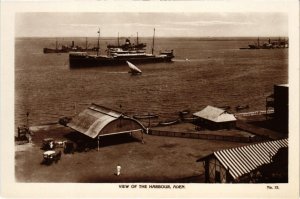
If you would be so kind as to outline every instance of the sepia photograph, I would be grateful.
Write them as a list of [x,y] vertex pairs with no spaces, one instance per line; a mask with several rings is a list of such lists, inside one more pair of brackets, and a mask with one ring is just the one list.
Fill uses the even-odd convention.
[[291,52],[292,41],[290,27],[290,15],[286,8],[265,11],[239,10],[234,12],[222,11],[166,11],[149,9],[145,11],[114,12],[109,10],[75,11],[15,11],[13,22],[13,86],[13,132],[6,132],[13,141],[13,183],[29,185],[37,183],[67,183],[97,186],[110,185],[119,189],[125,189],[187,190],[191,186],[199,186],[227,184],[234,185],[261,185],[266,190],[276,190],[289,185],[291,181],[290,137],[292,132],[290,123],[291,93]]

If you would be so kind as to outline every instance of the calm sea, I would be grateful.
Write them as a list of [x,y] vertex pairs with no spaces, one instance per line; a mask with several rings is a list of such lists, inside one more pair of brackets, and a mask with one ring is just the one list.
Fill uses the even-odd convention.
[[[85,108],[92,102],[131,114],[149,112],[159,114],[162,120],[176,118],[175,113],[188,108],[193,112],[199,111],[207,105],[220,106],[232,106],[231,111],[235,112],[234,107],[238,105],[250,105],[249,111],[265,110],[265,97],[272,93],[274,84],[288,83],[288,49],[260,50],[240,50],[239,47],[245,47],[255,42],[256,38],[227,38],[223,39],[205,38],[156,38],[155,43],[155,52],[165,49],[173,49],[175,54],[174,63],[142,64],[137,66],[144,72],[139,76],[131,76],[128,72],[128,66],[101,67],[80,69],[70,69],[68,63],[68,54],[43,54],[43,47],[55,48],[55,38],[15,38],[15,118],[16,126],[26,123],[26,112],[29,112],[29,125],[37,125],[57,121],[59,117],[73,115]],[[85,46],[85,38],[57,38],[59,44],[70,44],[73,39],[77,45]],[[116,39],[108,38],[100,40],[101,52],[105,53],[105,46],[109,43],[116,43]],[[148,43],[148,53],[152,42],[150,38],[140,38],[138,41]],[[95,46],[96,38],[89,38],[89,47]]]

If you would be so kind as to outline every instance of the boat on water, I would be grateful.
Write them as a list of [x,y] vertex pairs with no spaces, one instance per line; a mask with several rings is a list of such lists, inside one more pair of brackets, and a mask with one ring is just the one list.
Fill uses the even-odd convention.
[[235,108],[237,112],[241,110],[248,109],[249,109],[249,105],[245,105],[243,106],[239,105],[235,107]]
[[[131,48],[127,49],[122,47],[112,48],[112,47],[107,49],[107,55],[100,55],[98,50],[96,55],[91,55],[86,52],[73,52],[69,53],[69,65],[71,68],[82,67],[104,66],[121,65],[126,65],[127,61],[133,64],[146,63],[170,62],[171,62],[174,57],[173,50],[169,51],[164,51],[157,55],[154,55],[154,36],[153,37],[152,53],[146,53],[145,49],[139,48]],[[98,42],[98,46],[99,48],[100,31],[99,29]],[[155,36],[155,28],[154,30],[154,34]]]
[[257,49],[269,49],[284,48],[288,48],[288,40],[278,38],[278,40],[276,41],[271,41],[270,37],[268,40],[268,42],[266,42],[261,45],[260,44],[260,40],[258,37],[256,44],[249,44],[247,48],[240,48],[241,50],[248,49],[252,49],[250,50]]
[[137,75],[142,74],[142,71],[137,67],[133,64],[127,61],[127,63],[130,69],[129,73],[131,73],[133,75]]
[[56,39],[56,45],[54,49],[52,48],[43,48],[43,53],[61,53],[78,52],[84,52],[82,51],[89,52],[96,52],[98,51],[98,47],[88,48],[87,38],[86,40],[86,47],[84,48],[85,47],[76,46],[74,41],[72,41],[72,44],[70,46],[66,45],[62,45],[60,49],[58,46],[58,43]]
[[176,120],[171,120],[163,121],[159,122],[157,126],[167,126],[176,124],[180,123],[180,119],[174,119]]
[[156,114],[152,114],[148,113],[148,114],[134,115],[133,114],[133,118],[138,119],[152,119],[160,117]]

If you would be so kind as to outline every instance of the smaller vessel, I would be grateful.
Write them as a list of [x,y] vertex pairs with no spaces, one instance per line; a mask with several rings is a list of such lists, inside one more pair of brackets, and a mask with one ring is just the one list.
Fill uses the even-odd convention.
[[227,105],[223,106],[217,107],[224,110],[228,110],[232,108],[231,107]]
[[84,52],[82,51],[89,52],[96,52],[98,51],[98,47],[88,48],[88,43],[86,38],[86,47],[75,46],[75,42],[73,40],[71,46],[66,45],[62,45],[61,48],[58,48],[58,43],[56,39],[55,49],[51,48],[43,48],[43,53],[47,54],[48,53],[61,53],[78,52]]
[[239,111],[244,109],[248,109],[249,107],[249,105],[247,105],[241,106],[239,105],[235,107],[236,111]]
[[149,113],[147,114],[137,115],[133,115],[133,118],[138,119],[152,119],[160,117],[156,114],[153,114]]
[[178,119],[174,120],[170,120],[159,122],[157,126],[167,126],[176,124],[180,122],[180,120]]
[[276,40],[271,41],[270,37],[268,40],[268,42],[266,42],[261,45],[260,44],[260,40],[261,39],[257,38],[257,43],[255,44],[250,44],[249,43],[248,48],[240,48],[241,50],[246,49],[267,49],[284,48],[288,48],[288,40],[284,39],[283,40],[279,38],[278,38],[277,42]]
[[133,76],[134,75],[142,74],[142,71],[137,67],[133,64],[127,61],[126,62],[128,65],[130,69],[129,74],[130,72]]
[[178,114],[180,118],[182,118],[190,113],[190,110],[186,109],[186,110],[179,111]]

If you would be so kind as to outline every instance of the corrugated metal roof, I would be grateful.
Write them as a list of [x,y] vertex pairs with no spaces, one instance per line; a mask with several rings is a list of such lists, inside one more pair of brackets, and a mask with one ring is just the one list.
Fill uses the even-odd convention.
[[[284,147],[288,147],[288,139],[279,140],[266,142],[240,147],[222,150],[215,152],[209,156],[214,155],[218,159],[225,169],[229,170],[229,172],[232,176],[235,179],[241,176],[254,170],[260,166],[264,164],[270,163],[272,157],[277,153],[280,148]],[[201,161],[208,157],[207,155],[206,157],[200,159],[197,161]]]
[[119,118],[122,114],[118,112],[95,104],[92,104],[91,106],[83,111],[73,118],[72,118],[71,122],[67,124],[67,126],[90,137],[95,138],[104,127],[111,122]]
[[223,122],[236,121],[236,119],[233,114],[230,114],[226,111],[222,109],[207,105],[209,106],[206,107],[202,110],[193,114],[194,116],[202,118],[215,122]]

